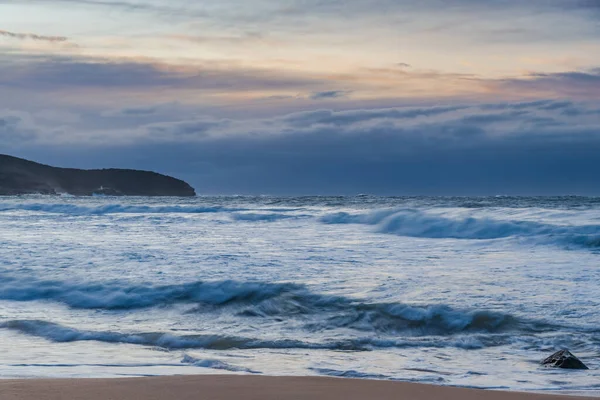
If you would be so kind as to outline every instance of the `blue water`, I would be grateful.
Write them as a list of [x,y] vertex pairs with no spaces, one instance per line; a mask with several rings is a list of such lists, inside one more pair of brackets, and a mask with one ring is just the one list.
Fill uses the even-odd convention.
[[[125,198],[101,197],[87,198],[28,196],[0,198],[0,377],[105,377],[182,374],[239,373],[279,375],[318,375],[401,380],[484,388],[599,393],[600,381],[600,198],[386,198],[365,196],[281,198],[271,197]],[[539,360],[566,346],[592,368],[588,371],[553,370],[539,367]]]

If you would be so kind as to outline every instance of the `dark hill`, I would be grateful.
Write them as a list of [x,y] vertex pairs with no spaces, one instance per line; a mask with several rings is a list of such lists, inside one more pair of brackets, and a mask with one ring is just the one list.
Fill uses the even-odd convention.
[[195,196],[195,190],[184,181],[153,172],[145,171],[122,169],[85,170],[53,167],[6,155],[0,155],[0,195],[45,194],[55,194],[66,193],[79,196],[89,196],[96,194],[131,196]]

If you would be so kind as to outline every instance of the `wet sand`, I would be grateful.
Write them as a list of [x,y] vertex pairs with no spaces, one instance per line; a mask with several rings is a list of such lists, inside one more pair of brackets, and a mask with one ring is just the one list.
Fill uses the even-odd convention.
[[574,397],[545,394],[493,391],[483,390],[445,387],[411,383],[383,381],[308,377],[275,377],[253,376],[225,376],[206,375],[200,376],[151,377],[147,378],[99,379],[50,379],[0,380],[0,400],[74,400],[78,399],[97,400],[234,400],[242,399],[261,400],[385,400],[389,399],[408,400],[472,400],[476,399],[489,400],[513,400],[592,399],[592,397]]

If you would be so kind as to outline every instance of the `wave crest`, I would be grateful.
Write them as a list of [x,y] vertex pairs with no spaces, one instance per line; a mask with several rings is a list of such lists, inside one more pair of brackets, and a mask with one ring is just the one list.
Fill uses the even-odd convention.
[[416,306],[397,303],[367,303],[359,299],[314,293],[306,286],[289,283],[238,282],[234,281],[194,282],[178,285],[155,286],[131,285],[119,282],[93,283],[78,283],[54,281],[21,280],[0,276],[0,299],[18,301],[52,301],[62,303],[72,308],[114,310],[129,310],[183,303],[197,305],[190,312],[206,313],[221,310],[243,318],[265,318],[275,321],[287,321],[291,319],[302,322],[307,331],[325,331],[343,328],[358,331],[415,336],[484,332],[497,333],[522,330],[534,332],[550,329],[541,322],[526,321],[505,313],[485,310],[458,310],[445,305]]
[[405,209],[401,210],[385,210],[364,214],[352,214],[341,212],[323,216],[320,221],[326,224],[362,224],[376,226],[376,232],[411,237],[441,239],[472,239],[476,240],[497,239],[512,237],[540,237],[544,243],[558,240],[566,244],[580,245],[586,247],[600,247],[600,225],[585,225],[579,226],[546,224],[532,221],[505,221],[489,218],[476,218],[472,217],[452,218],[431,214],[418,210]]
[[176,303],[198,303],[214,305],[224,305],[235,302],[257,302],[277,296],[282,293],[299,289],[301,286],[286,283],[276,284],[253,282],[246,282],[242,283],[234,281],[205,282],[201,281],[175,285],[163,285],[159,286],[145,285],[130,285],[120,282],[87,283],[28,279],[24,280],[6,276],[0,276],[0,300],[25,301],[48,300],[65,304],[72,308],[89,309],[126,310],[168,305]]
[[[125,344],[155,347],[167,350],[189,350],[200,349],[221,351],[238,349],[243,350],[268,349],[304,349],[350,351],[370,351],[375,349],[396,348],[456,348],[471,350],[510,344],[517,340],[513,334],[479,334],[475,335],[463,334],[453,337],[428,336],[420,337],[385,338],[377,337],[359,337],[341,338],[336,334],[334,339],[323,339],[318,341],[287,339],[251,338],[221,334],[176,335],[171,333],[155,332],[124,333],[120,332],[82,330],[40,320],[14,320],[0,323],[0,329],[6,329],[58,343],[67,343],[85,341],[93,341],[114,344]],[[526,346],[537,348],[548,346],[546,341],[535,336],[526,335],[517,337]],[[186,357],[182,362],[196,364],[209,368],[226,367],[210,360],[202,360]],[[564,341],[560,338],[558,343]],[[569,334],[568,339],[573,337]]]
[[187,355],[186,354],[180,363],[186,364],[190,364],[197,367],[213,369],[224,370],[234,372],[242,372],[255,374],[259,374],[261,372],[250,369],[233,365],[228,363],[221,360],[213,359],[200,359]]

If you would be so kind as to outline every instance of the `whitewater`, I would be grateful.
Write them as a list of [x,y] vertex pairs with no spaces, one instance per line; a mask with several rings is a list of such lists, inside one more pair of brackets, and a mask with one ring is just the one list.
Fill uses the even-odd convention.
[[[566,197],[392,198],[361,195],[353,197],[249,197],[143,198],[42,196],[0,197],[0,377],[106,377],[237,373],[278,375],[310,375],[399,380],[479,388],[587,393],[600,393],[600,198]],[[591,368],[587,371],[567,371],[542,368],[538,361],[563,348],[569,348]]]

